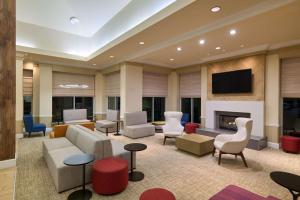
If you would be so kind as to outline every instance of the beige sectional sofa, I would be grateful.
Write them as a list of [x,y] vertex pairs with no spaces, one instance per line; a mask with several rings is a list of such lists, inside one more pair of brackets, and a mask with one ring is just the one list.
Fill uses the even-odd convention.
[[147,122],[147,115],[146,111],[141,111],[139,112],[125,113],[125,126],[123,135],[133,139],[138,138],[155,135],[155,126]]
[[[60,192],[82,185],[82,166],[75,167],[66,165],[62,162],[68,157],[77,154],[84,154],[82,153],[94,154],[96,160],[111,156],[116,156],[124,158],[128,161],[128,169],[130,169],[130,152],[124,150],[124,144],[114,140],[110,140],[108,137],[79,125],[70,125],[67,130],[66,137],[55,138],[51,139],[47,139],[43,141],[43,156],[46,162],[55,185],[58,192]],[[86,166],[86,183],[91,182],[91,170],[92,162]],[[135,168],[135,155],[134,153],[133,162]]]

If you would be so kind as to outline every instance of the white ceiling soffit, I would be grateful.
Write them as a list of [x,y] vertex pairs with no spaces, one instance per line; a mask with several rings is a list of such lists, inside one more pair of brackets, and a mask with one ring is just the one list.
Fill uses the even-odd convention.
[[[186,0],[182,1],[170,0],[146,0],[92,0],[88,1],[70,0],[17,0],[17,27],[16,40],[17,50],[27,52],[86,61],[98,55],[104,51],[116,45],[180,9],[193,2],[195,0]],[[77,16],[80,20],[79,24],[72,25],[69,21],[70,16]],[[106,8],[109,12],[101,14]],[[86,37],[81,35],[91,35],[91,37]],[[97,18],[104,18],[98,22]],[[96,26],[97,31],[93,34]]]

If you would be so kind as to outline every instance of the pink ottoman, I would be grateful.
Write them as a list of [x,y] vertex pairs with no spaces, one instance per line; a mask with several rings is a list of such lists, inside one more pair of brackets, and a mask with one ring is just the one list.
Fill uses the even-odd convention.
[[199,128],[199,124],[193,123],[186,123],[185,126],[185,132],[188,134],[192,133],[196,133],[196,129]]
[[155,188],[147,190],[146,191],[142,193],[139,200],[176,200],[175,196],[169,191],[165,189],[159,188]]

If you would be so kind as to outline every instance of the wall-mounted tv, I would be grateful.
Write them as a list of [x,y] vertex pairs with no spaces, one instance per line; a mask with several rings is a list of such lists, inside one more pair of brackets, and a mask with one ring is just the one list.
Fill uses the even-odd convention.
[[217,73],[212,74],[212,93],[215,94],[236,93],[251,93],[252,91],[252,70],[250,69],[243,69],[245,70],[240,70],[227,72]]

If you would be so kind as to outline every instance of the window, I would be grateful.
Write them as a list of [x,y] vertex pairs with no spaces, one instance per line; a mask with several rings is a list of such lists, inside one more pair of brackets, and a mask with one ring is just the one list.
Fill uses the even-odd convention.
[[32,110],[32,96],[24,96],[23,99],[24,104],[23,102],[23,109],[24,107],[23,112],[25,113],[23,113],[24,115],[29,114],[31,114]]
[[143,97],[143,111],[146,111],[147,113],[147,120],[148,122],[155,121],[160,121],[164,120],[165,104],[165,97]]
[[108,109],[113,110],[120,110],[120,97],[114,96],[109,96],[108,99]]
[[93,97],[75,97],[71,96],[73,97],[53,97],[52,100],[52,111],[53,119],[52,119],[54,122],[59,121],[63,121],[63,110],[68,109],[87,109],[87,118],[91,120],[92,118],[93,120]]
[[293,134],[294,132],[299,130],[298,122],[300,118],[300,99],[298,98],[283,98],[283,130],[284,134]]
[[189,120],[190,122],[199,123],[201,122],[200,116],[201,114],[201,98],[181,98],[181,110],[184,114],[185,113],[189,114]]

